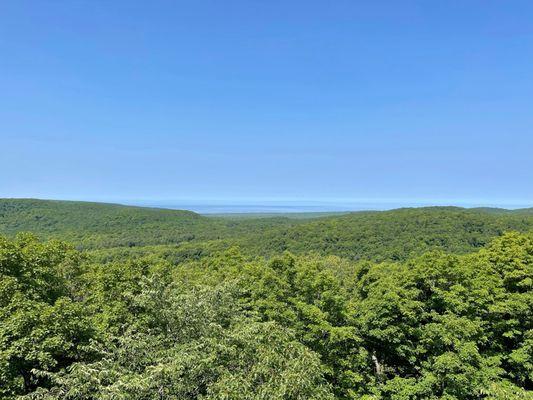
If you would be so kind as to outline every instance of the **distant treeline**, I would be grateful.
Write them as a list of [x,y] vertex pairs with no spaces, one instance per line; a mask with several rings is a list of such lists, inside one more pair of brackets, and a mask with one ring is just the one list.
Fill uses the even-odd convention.
[[12,235],[22,231],[32,231],[42,238],[58,238],[74,244],[80,249],[114,249],[98,253],[114,257],[118,255],[146,253],[147,249],[134,249],[151,245],[150,254],[156,251],[174,256],[175,261],[200,257],[236,244],[248,255],[271,256],[287,250],[300,255],[312,252],[324,255],[337,255],[354,260],[365,259],[378,261],[387,260],[405,260],[433,249],[440,249],[455,253],[466,253],[484,246],[494,237],[508,231],[528,232],[533,229],[533,209],[514,210],[492,209],[466,209],[454,207],[439,207],[400,209],[380,212],[357,212],[344,215],[304,219],[287,218],[282,216],[263,218],[225,218],[206,217],[187,211],[147,208],[97,203],[15,199],[0,199],[0,234]]

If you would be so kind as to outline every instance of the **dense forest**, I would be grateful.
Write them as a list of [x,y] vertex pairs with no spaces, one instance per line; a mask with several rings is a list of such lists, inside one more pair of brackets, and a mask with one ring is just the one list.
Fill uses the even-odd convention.
[[19,232],[31,231],[43,239],[60,239],[75,245],[79,249],[115,258],[127,255],[166,254],[175,261],[190,258],[197,258],[237,245],[246,255],[271,257],[286,251],[297,254],[317,253],[323,255],[335,255],[354,260],[366,259],[375,261],[404,260],[434,249],[463,254],[485,246],[494,237],[507,231],[530,232],[533,228],[533,209],[508,210],[498,209],[470,209],[448,207],[411,208],[380,212],[360,212],[316,218],[293,218],[290,214],[273,217],[251,218],[209,217],[186,211],[125,206],[112,204],[24,199],[0,199],[0,234],[11,236]]
[[151,399],[360,399],[369,400],[466,399],[533,399],[533,210],[469,209],[450,207],[419,208],[302,218],[281,215],[258,218],[203,216],[191,212],[94,203],[6,199],[0,200],[0,299],[0,399],[146,400]]

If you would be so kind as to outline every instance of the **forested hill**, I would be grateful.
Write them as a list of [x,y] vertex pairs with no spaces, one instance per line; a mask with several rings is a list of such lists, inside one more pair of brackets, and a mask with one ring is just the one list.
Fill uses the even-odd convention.
[[141,234],[160,236],[163,232],[157,234],[156,231],[161,231],[172,228],[174,234],[177,238],[195,229],[197,225],[203,222],[200,216],[192,212],[124,206],[113,204],[66,201],[58,201],[27,199],[1,199],[0,204],[0,229],[3,233],[12,234],[21,231],[31,231],[39,235],[47,237],[58,237],[76,242],[87,241],[89,245],[97,245],[99,240],[105,241],[110,244],[121,245],[127,245],[128,237],[135,237]]
[[[298,254],[313,252],[337,255],[352,259],[389,260],[404,260],[435,248],[458,253],[467,253],[485,245],[493,238],[507,231],[527,232],[533,230],[533,214],[530,209],[518,210],[488,209],[468,209],[453,207],[410,208],[379,212],[360,212],[319,218],[297,219],[280,217],[258,218],[223,218],[205,217],[189,211],[172,210],[98,203],[23,199],[0,199],[0,233],[10,236],[23,231],[30,231],[44,238],[57,238],[66,240],[86,249],[102,249],[119,248],[122,255],[159,251],[168,254],[174,259],[207,254],[236,244],[248,255],[272,256],[286,250]],[[143,250],[147,246],[159,246],[155,248]]]
[[[22,231],[29,231],[45,238],[57,238],[70,241],[83,248],[100,248],[138,246],[158,244],[179,244],[185,242],[229,237],[239,233],[241,229],[248,230],[249,221],[236,222],[227,220],[207,218],[190,211],[130,206],[115,204],[72,201],[64,201],[29,199],[0,199],[0,234],[12,235]],[[273,218],[266,221],[253,221],[251,224],[256,230],[266,224],[270,226],[283,223],[285,219]]]
[[296,253],[303,253],[313,251],[323,254],[335,254],[353,259],[392,260],[403,260],[410,257],[422,254],[430,249],[440,249],[457,253],[465,253],[485,245],[493,238],[507,231],[518,231],[525,232],[533,230],[533,215],[530,209],[519,210],[469,209],[454,207],[429,207],[425,208],[409,208],[378,212],[359,212],[345,215],[314,220],[300,225],[288,227],[279,227],[261,235],[261,241],[256,237],[249,237],[244,240],[243,247],[252,248],[259,253],[268,254],[286,250]]

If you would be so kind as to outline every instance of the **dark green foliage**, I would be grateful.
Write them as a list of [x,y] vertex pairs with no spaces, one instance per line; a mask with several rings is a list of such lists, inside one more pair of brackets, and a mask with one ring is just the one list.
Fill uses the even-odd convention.
[[99,262],[157,253],[176,263],[189,259],[198,259],[237,244],[247,256],[275,256],[286,250],[299,255],[314,252],[324,255],[336,255],[355,260],[365,259],[377,261],[392,260],[405,260],[433,249],[440,249],[455,253],[467,253],[481,248],[494,237],[510,230],[527,232],[533,229],[533,213],[528,209],[511,211],[496,209],[464,209],[453,207],[437,207],[395,210],[382,212],[358,212],[344,215],[304,219],[295,219],[279,217],[265,218],[223,218],[205,217],[191,212],[96,203],[14,199],[0,199],[0,233],[12,235],[21,231],[31,231],[45,238],[56,238],[68,241],[83,249],[100,249],[96,252]]
[[533,214],[514,212],[490,213],[452,207],[433,207],[429,208],[403,209],[381,212],[364,212],[313,220],[303,224],[273,229],[261,234],[261,238],[250,236],[242,240],[242,247],[259,254],[268,255],[282,251],[290,251],[294,253],[306,253],[313,251],[325,255],[335,254],[355,260],[366,259],[378,261],[391,260],[398,261],[422,254],[432,249],[440,249],[455,253],[466,253],[484,246],[494,237],[510,230],[526,232],[533,229]]
[[80,202],[35,200],[31,199],[1,199],[0,204],[0,231],[9,234],[29,230],[45,237],[53,237],[67,239],[84,247],[106,247],[125,246],[130,247],[156,243],[179,243],[191,240],[194,236],[194,231],[199,228],[206,231],[208,223],[200,216],[192,212],[132,207],[111,204]]
[[99,203],[21,199],[0,199],[0,233],[12,235],[22,231],[31,231],[45,238],[58,238],[72,242],[81,248],[102,248],[119,247],[132,248],[149,245],[164,244],[174,246],[190,242],[198,243],[207,240],[215,240],[223,238],[232,238],[246,233],[252,230],[257,232],[277,225],[297,223],[286,218],[274,218],[247,220],[239,220],[208,218],[189,211],[162,209]]

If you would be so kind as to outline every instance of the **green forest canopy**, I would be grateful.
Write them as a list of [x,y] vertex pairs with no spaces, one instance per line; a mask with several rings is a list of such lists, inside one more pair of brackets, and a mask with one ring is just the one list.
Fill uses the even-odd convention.
[[314,219],[264,218],[252,219],[208,218],[190,212],[90,203],[0,199],[0,280],[0,399],[275,399],[533,399],[533,216],[530,211],[478,210],[444,207],[358,213]]

